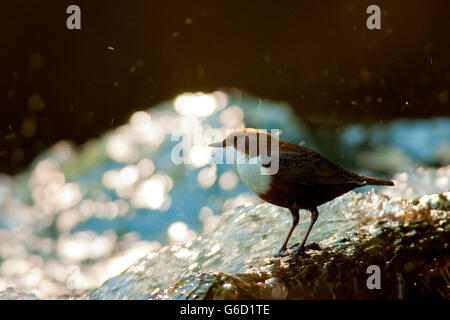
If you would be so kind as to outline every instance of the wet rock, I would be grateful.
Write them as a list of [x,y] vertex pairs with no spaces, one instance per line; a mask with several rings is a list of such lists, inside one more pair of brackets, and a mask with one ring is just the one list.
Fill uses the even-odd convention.
[[[423,196],[415,200],[393,199],[379,192],[373,190],[365,193],[351,192],[319,208],[319,218],[309,240],[310,246],[299,259],[290,255],[280,258],[273,258],[290,224],[290,218],[287,210],[267,204],[242,206],[224,213],[218,226],[215,230],[184,245],[165,247],[142,258],[118,276],[107,281],[102,286],[86,295],[87,299],[415,299],[420,298],[449,299],[450,235],[449,217],[450,192]],[[381,272],[380,277],[381,289],[368,289],[367,280],[371,274],[366,271],[372,265],[378,266]],[[293,238],[299,240],[307,227],[309,216],[302,211],[301,220]]]

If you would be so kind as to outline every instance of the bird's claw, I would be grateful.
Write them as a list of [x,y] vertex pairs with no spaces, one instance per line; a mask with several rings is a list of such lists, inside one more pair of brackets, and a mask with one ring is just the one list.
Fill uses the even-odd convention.
[[304,252],[305,254],[305,247],[303,246],[298,246],[296,250],[293,252],[293,256],[298,257],[300,257]]
[[304,254],[306,250],[314,250],[321,251],[323,250],[318,244],[314,242],[307,246],[303,246],[299,245],[295,251],[293,252],[293,256],[298,257],[299,257]]
[[273,256],[276,258],[280,258],[288,255],[287,253],[287,249],[285,248],[280,248],[280,250]]

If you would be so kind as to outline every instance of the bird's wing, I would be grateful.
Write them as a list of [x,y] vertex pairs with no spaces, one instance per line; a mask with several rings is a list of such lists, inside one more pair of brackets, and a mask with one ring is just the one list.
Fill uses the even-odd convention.
[[[346,170],[342,167],[334,163],[312,150],[303,148],[297,150],[281,151],[279,153],[279,168],[275,176],[280,179],[310,185],[337,184],[356,183],[354,184],[364,185],[365,183],[359,176]],[[276,154],[271,155],[276,157]]]

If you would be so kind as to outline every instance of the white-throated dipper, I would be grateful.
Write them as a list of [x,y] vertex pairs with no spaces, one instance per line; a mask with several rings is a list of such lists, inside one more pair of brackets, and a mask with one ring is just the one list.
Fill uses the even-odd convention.
[[309,234],[319,215],[317,207],[355,188],[370,185],[381,185],[394,186],[393,181],[360,175],[347,170],[316,152],[308,148],[281,140],[263,130],[245,128],[234,131],[222,141],[213,143],[209,147],[234,147],[236,151],[237,168],[242,181],[263,200],[278,206],[288,208],[292,214],[293,222],[288,234],[277,255],[281,255],[286,252],[289,239],[299,220],[299,209],[308,209],[311,213],[311,221],[307,231],[301,243],[293,253],[298,256],[303,250]]

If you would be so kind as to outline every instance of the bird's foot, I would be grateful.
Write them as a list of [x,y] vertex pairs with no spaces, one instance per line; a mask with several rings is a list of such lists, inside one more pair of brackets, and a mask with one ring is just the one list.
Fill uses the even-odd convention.
[[303,245],[299,245],[295,251],[293,252],[293,256],[295,257],[299,257],[303,254],[305,253],[305,246]]
[[286,256],[287,256],[287,249],[282,247],[274,256],[276,258],[280,258]]
[[304,254],[306,250],[314,250],[321,251],[323,250],[318,244],[313,242],[313,243],[310,244],[306,246],[302,245],[299,245],[295,251],[294,250],[293,254],[295,257],[299,257]]

